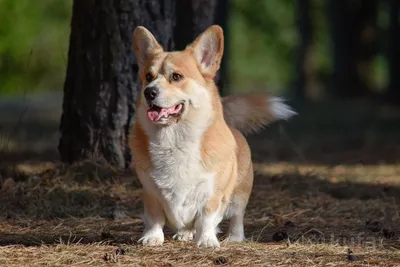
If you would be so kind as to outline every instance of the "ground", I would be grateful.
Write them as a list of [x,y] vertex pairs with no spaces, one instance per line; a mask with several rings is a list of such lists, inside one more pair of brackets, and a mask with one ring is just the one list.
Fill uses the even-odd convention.
[[[214,250],[197,248],[191,243],[172,241],[172,234],[167,228],[165,245],[157,248],[142,247],[137,242],[142,230],[140,188],[137,178],[130,172],[122,174],[112,169],[89,162],[68,166],[58,162],[56,150],[58,113],[53,111],[51,116],[39,116],[40,112],[28,112],[24,115],[18,110],[13,110],[14,120],[0,109],[3,137],[0,142],[0,266],[211,266],[215,265],[232,266],[400,266],[400,216],[399,212],[400,194],[400,110],[373,105],[363,102],[352,102],[315,105],[295,105],[300,114],[289,122],[276,123],[260,133],[247,137],[252,149],[256,175],[254,188],[246,214],[245,227],[247,242],[239,244],[222,244],[221,248]],[[226,231],[227,225],[225,221],[221,228]]]

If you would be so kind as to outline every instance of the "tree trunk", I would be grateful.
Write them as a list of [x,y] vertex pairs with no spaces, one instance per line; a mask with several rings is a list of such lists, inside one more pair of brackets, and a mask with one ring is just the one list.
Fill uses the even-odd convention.
[[141,25],[148,27],[166,48],[174,48],[172,34],[174,26],[175,10],[174,0],[88,0],[84,1],[74,0],[73,9],[67,71],[64,88],[63,111],[60,126],[61,137],[58,148],[62,161],[70,163],[88,159],[103,163],[107,163],[121,168],[128,167],[130,160],[130,155],[127,143],[130,128],[135,110],[137,90],[139,85],[137,75],[138,67],[132,49],[132,34],[135,27]]
[[310,0],[297,0],[297,9],[296,13],[299,37],[300,41],[299,42],[296,61],[294,89],[295,97],[299,99],[314,98],[316,87],[316,77],[314,41],[314,30],[311,13],[312,9]]
[[364,96],[369,93],[372,85],[370,79],[372,76],[372,60],[376,53],[376,43],[375,28],[377,12],[377,0],[371,0],[356,1],[352,0],[328,0],[328,14],[329,12],[333,49],[333,70],[334,68],[332,90],[333,94],[340,97],[359,97]]
[[208,27],[212,25],[214,22],[215,13],[217,4],[217,0],[200,1],[202,0],[189,0],[185,1],[176,1],[177,17],[177,26],[174,35],[175,35],[176,49],[181,50],[183,49],[190,43],[202,32]]
[[389,73],[389,82],[388,89],[386,93],[386,99],[393,103],[400,104],[400,79],[399,75],[400,71],[400,2],[397,0],[389,0],[389,19],[390,21],[388,35],[388,51]]

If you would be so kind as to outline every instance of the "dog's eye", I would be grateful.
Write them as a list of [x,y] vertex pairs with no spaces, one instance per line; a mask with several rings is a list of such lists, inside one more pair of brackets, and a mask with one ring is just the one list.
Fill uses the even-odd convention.
[[171,81],[175,81],[175,82],[179,81],[183,79],[183,76],[181,74],[177,73],[172,73],[170,79]]
[[153,79],[154,78],[152,74],[150,73],[151,72],[147,73],[145,77],[147,82],[151,82]]

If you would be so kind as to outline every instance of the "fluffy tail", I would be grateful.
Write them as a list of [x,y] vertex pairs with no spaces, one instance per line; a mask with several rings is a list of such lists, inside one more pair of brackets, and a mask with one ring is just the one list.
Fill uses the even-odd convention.
[[245,95],[235,95],[224,97],[222,99],[223,109],[225,121],[231,126],[245,134],[258,131],[268,124],[278,120],[285,120],[297,114],[296,112],[291,109],[288,105],[284,103],[284,99],[277,97],[273,97],[266,94],[247,94]]

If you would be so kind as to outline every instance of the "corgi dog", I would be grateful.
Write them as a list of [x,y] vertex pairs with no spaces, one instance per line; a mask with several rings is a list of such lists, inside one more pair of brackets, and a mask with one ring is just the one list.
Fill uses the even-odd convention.
[[143,189],[142,198],[144,205],[144,230],[139,242],[145,245],[155,246],[164,244],[164,225],[174,231],[173,239],[183,241],[194,240],[197,246],[215,248],[220,246],[217,234],[219,223],[225,218],[230,219],[227,241],[238,242],[245,240],[243,222],[245,211],[253,185],[253,168],[250,149],[243,134],[258,130],[269,123],[281,119],[287,119],[296,113],[278,97],[272,97],[266,94],[240,95],[221,98],[213,79],[219,69],[224,47],[223,29],[216,24],[207,29],[182,51],[165,52],[150,31],[139,25],[133,32],[133,47],[139,67],[139,75],[142,87],[137,103],[136,116],[129,143],[132,152],[133,164]]

